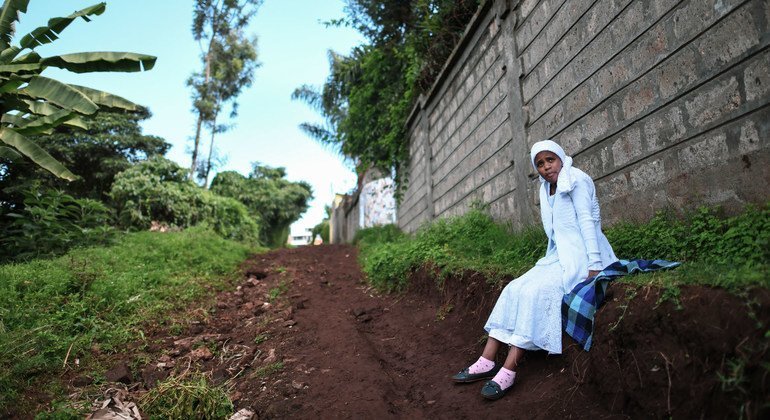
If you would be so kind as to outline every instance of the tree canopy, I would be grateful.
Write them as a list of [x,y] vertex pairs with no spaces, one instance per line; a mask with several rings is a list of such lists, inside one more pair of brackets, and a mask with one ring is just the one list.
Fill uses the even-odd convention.
[[0,158],[0,195],[5,209],[16,208],[22,202],[23,196],[20,191],[45,187],[60,190],[76,197],[107,201],[109,191],[116,174],[130,167],[132,163],[157,155],[164,155],[171,146],[160,137],[143,134],[139,123],[151,116],[147,109],[142,108],[135,112],[124,113],[118,112],[101,112],[83,119],[88,126],[88,130],[76,129],[66,126],[57,127],[51,135],[35,136],[29,138],[37,144],[45,144],[47,151],[57,160],[62,163],[78,177],[75,181],[69,182],[55,176],[30,162],[18,161],[11,165],[9,161]]
[[[231,105],[230,117],[234,118],[237,114],[238,105],[237,98],[243,89],[250,86],[253,80],[254,72],[260,65],[257,60],[256,37],[245,34],[244,29],[257,10],[263,0],[196,0],[194,7],[192,31],[194,38],[201,46],[202,70],[194,73],[186,82],[192,89],[193,110],[197,115],[196,131],[193,142],[191,170],[191,177],[198,175],[205,183],[211,170],[215,135],[229,129],[229,124],[219,124],[218,120],[227,104]],[[204,126],[210,130],[210,142],[208,158],[204,161],[199,158],[202,130]]]
[[408,157],[408,146],[405,130],[406,119],[417,97],[429,89],[479,5],[479,0],[347,0],[346,16],[328,24],[351,26],[367,37],[367,42],[354,48],[348,56],[329,52],[330,74],[322,88],[305,85],[296,89],[292,97],[306,102],[326,118],[323,124],[303,123],[300,128],[321,142],[333,146],[345,157],[355,162],[361,171],[373,166],[388,172],[395,170],[398,184],[403,187],[408,176],[405,164]]
[[285,169],[281,167],[276,168],[254,163],[252,172],[246,177],[234,171],[226,171],[218,173],[211,183],[211,191],[222,196],[234,198],[243,203],[253,215],[260,220],[262,229],[261,236],[262,242],[271,246],[280,246],[285,243],[290,224],[297,220],[307,209],[312,198],[312,187],[304,181],[292,182],[285,179],[286,173]]

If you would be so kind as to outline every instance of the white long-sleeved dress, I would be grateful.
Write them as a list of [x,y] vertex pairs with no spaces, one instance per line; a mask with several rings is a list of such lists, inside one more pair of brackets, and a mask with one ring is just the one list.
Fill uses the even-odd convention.
[[540,202],[542,222],[548,239],[546,255],[537,262],[535,266],[520,277],[513,280],[504,288],[494,307],[484,328],[490,336],[502,342],[528,350],[542,349],[559,355],[562,351],[562,337],[561,308],[562,297],[587,276],[589,270],[600,270],[617,260],[607,239],[601,230],[601,219],[593,181],[588,175],[574,167],[568,167],[560,172],[555,195],[549,195],[550,185],[546,182],[541,183]]

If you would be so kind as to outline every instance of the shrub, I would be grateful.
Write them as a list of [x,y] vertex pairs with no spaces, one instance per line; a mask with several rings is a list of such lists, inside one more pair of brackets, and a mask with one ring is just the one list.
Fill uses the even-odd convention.
[[37,192],[28,191],[24,192],[24,209],[17,213],[8,213],[3,216],[10,221],[0,229],[0,243],[2,247],[0,254],[0,261],[28,259],[58,255],[73,247],[109,243],[114,230],[108,225],[111,220],[110,210],[101,202],[90,199],[77,199],[56,190],[45,189]]
[[371,283],[379,289],[391,291],[401,289],[406,286],[409,274],[414,270],[428,264],[439,270],[439,279],[452,272],[472,270],[484,273],[493,281],[519,275],[532,266],[545,251],[545,236],[540,229],[526,229],[512,236],[507,229],[493,221],[490,216],[477,208],[460,217],[437,220],[421,229],[410,239],[396,230],[395,226],[364,229],[357,234],[360,251],[359,257],[362,268]]
[[291,182],[285,179],[286,173],[284,168],[274,168],[255,163],[251,173],[246,177],[232,171],[219,172],[211,183],[211,191],[225,197],[230,197],[244,204],[252,216],[259,219],[261,223],[261,233],[260,238],[263,244],[273,247],[285,246],[288,238],[291,224],[298,219],[307,209],[309,200],[312,199],[312,189],[305,181]]
[[682,219],[678,219],[669,213],[660,212],[648,222],[639,224],[620,223],[607,230],[606,234],[617,255],[626,258],[660,258],[681,261],[699,261],[720,265],[742,265],[755,266],[770,263],[770,203],[760,208],[749,206],[740,214],[729,218],[720,217],[718,209],[702,207]]
[[119,225],[125,228],[146,229],[155,221],[183,228],[201,224],[207,225],[226,238],[256,243],[259,236],[259,222],[249,214],[248,209],[241,203],[234,199],[220,196],[196,186],[193,182],[187,179],[187,171],[168,159],[157,157],[137,164],[116,176],[111,192],[111,196],[117,209]]

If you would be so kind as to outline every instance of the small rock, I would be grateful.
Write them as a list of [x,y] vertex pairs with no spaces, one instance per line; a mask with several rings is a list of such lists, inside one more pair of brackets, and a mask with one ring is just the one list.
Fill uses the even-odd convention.
[[236,287],[237,292],[238,291],[241,291],[242,289],[242,285],[241,287],[240,285]]
[[247,302],[241,306],[246,311],[253,311],[254,309],[254,303],[250,302]]
[[436,401],[434,400],[430,400],[426,402],[427,405],[431,405],[435,404]]
[[192,344],[195,339],[194,337],[188,337],[186,338],[177,340],[173,343],[177,350],[181,352],[187,351],[191,348]]
[[263,364],[267,365],[273,363],[277,361],[277,358],[276,353],[274,348],[270,349],[269,348],[268,354],[263,361]]
[[356,308],[352,310],[352,314],[356,317],[358,317],[366,313],[366,310],[362,308]]
[[207,347],[203,346],[198,348],[191,351],[190,355],[193,360],[208,360],[212,358],[213,354]]
[[292,388],[297,389],[295,390],[300,390],[305,388],[305,384],[301,382],[296,381],[292,381],[291,384]]
[[[249,410],[249,409],[244,408],[242,409],[232,415],[228,420],[249,420],[253,419],[255,415],[254,411]],[[236,400],[231,397],[231,398],[234,402]]]
[[130,370],[126,364],[120,364],[115,366],[109,370],[105,373],[105,377],[108,382],[118,382],[128,384],[132,381],[131,377],[132,377]]
[[284,322],[284,326],[287,327],[292,327],[297,324],[297,322],[293,320],[288,320]]
[[241,291],[239,290],[233,293],[233,295],[237,297],[241,297],[245,294]]

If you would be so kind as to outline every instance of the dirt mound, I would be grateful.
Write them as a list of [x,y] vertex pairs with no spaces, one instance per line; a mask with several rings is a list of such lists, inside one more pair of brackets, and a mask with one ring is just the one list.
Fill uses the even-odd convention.
[[594,349],[584,353],[566,336],[564,356],[549,356],[543,352],[529,352],[520,366],[514,390],[502,400],[488,403],[479,395],[481,384],[454,385],[449,377],[477,358],[484,341],[482,326],[499,292],[476,273],[447,278],[439,288],[430,269],[414,273],[411,290],[401,295],[379,295],[363,282],[353,246],[326,245],[282,250],[254,256],[242,265],[243,279],[235,289],[221,293],[212,311],[191,312],[186,330],[176,334],[160,329],[147,342],[155,343],[143,354],[147,362],[125,377],[135,398],[172,373],[198,369],[210,373],[215,382],[228,385],[236,408],[250,408],[261,418],[489,418],[686,417],[733,417],[741,410],[750,417],[767,416],[768,391],[766,334],[770,311],[770,298],[765,290],[741,299],[718,289],[684,288],[678,300],[660,300],[662,290],[615,284],[609,288],[608,302],[598,313]]

